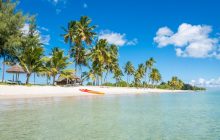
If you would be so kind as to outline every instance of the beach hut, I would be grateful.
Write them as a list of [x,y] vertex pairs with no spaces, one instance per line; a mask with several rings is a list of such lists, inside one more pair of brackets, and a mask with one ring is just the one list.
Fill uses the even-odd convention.
[[78,77],[74,75],[72,75],[72,77],[68,79],[63,77],[59,77],[57,81],[56,79],[56,85],[67,86],[68,85],[72,86],[81,85],[82,83],[81,79]]
[[9,82],[19,83],[19,74],[26,73],[20,65],[16,64],[17,65],[14,65],[5,71],[8,73],[14,74],[13,75],[13,79],[8,81],[11,81]]

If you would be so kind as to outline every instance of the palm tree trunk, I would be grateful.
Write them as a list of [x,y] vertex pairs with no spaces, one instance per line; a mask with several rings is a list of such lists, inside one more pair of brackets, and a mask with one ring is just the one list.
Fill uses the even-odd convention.
[[107,83],[107,78],[109,71],[107,70],[104,80],[104,83]]
[[53,75],[53,84],[55,87],[55,77],[57,76]]
[[78,48],[76,48],[76,54],[75,67],[75,72],[77,76],[78,68],[78,58],[79,60],[78,56],[79,58]]
[[130,88],[130,74],[128,77],[128,84]]
[[129,82],[128,84],[129,80],[129,76],[127,74],[127,88],[128,86]]
[[31,75],[30,73],[27,73],[26,78],[26,84],[29,84],[29,80]]
[[77,62],[75,62],[75,73],[77,77]]
[[48,79],[50,78],[46,77],[46,83],[48,86]]
[[4,56],[2,63],[2,82],[4,82],[5,69],[5,58]]
[[100,85],[99,84],[99,78],[97,74],[96,76],[96,86]]
[[100,79],[100,83],[101,81],[100,85],[102,86],[103,82],[103,76],[101,74]]
[[147,85],[147,73],[145,73],[145,84],[144,86],[146,89]]
[[80,73],[80,77],[82,80],[82,67],[83,66],[79,65]]
[[34,85],[35,83],[36,73],[34,73]]

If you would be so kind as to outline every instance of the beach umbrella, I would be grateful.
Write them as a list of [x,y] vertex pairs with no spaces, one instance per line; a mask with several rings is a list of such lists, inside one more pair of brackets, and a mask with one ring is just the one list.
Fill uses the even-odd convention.
[[7,73],[12,73],[13,75],[13,82],[14,80],[14,74],[16,74],[16,81],[20,80],[19,79],[19,74],[24,73],[26,73],[20,65],[17,64],[13,66],[6,70]]

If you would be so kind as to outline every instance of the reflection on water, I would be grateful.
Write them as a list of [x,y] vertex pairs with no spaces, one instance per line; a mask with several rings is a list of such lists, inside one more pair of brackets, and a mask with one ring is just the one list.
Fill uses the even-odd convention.
[[201,93],[166,94],[125,95],[119,96],[116,95],[108,96],[73,97],[71,98],[56,98],[34,99],[4,100],[0,100],[0,140],[39,140],[43,139],[48,140],[100,140],[161,140],[198,140],[203,139],[216,140],[220,139],[220,94],[219,90],[210,90],[212,91]]

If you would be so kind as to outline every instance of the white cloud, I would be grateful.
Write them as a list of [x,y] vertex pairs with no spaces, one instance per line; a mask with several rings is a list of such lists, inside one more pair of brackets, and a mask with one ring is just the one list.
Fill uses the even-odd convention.
[[216,78],[208,79],[200,78],[196,80],[191,80],[190,84],[197,86],[202,86],[206,87],[215,86],[220,86],[220,77],[218,78],[214,79]]
[[135,38],[132,40],[127,42],[126,44],[130,46],[134,46],[138,43],[138,39],[136,38]]
[[41,35],[40,37],[41,43],[43,43],[45,45],[49,45],[50,39],[51,39],[50,35]]
[[29,31],[29,24],[27,23],[26,22],[21,30],[24,35],[27,35]]
[[160,48],[165,47],[169,45],[171,45],[175,47],[176,55],[182,57],[207,58],[206,57],[217,57],[219,54],[219,50],[218,52],[219,46],[219,39],[210,37],[210,33],[212,32],[212,28],[211,26],[203,25],[193,25],[185,23],[184,23],[179,26],[179,27],[176,33],[174,33],[171,29],[167,27],[163,27],[158,30],[156,34],[156,37],[154,37],[154,42],[156,42]]
[[117,45],[118,46],[122,46],[127,45],[129,46],[136,45],[138,41],[136,38],[132,40],[127,40],[126,38],[126,34],[124,34],[113,32],[108,30],[105,30],[101,31],[98,37],[98,39],[105,39],[109,42],[108,43]]
[[[42,44],[43,43],[45,45],[49,45],[50,37],[50,35],[42,35],[40,31],[40,30],[37,29],[35,34],[40,36],[39,37],[39,38]],[[28,35],[29,31],[29,26],[31,26],[27,23],[25,23],[23,28],[21,30],[24,36]],[[42,30],[47,30],[48,32],[48,29],[44,27],[38,27]]]
[[48,32],[50,30],[48,28],[39,26],[38,27],[40,30]]
[[84,3],[83,6],[83,8],[88,8],[88,4],[86,3]]
[[48,0],[48,2],[50,2],[54,4],[55,5],[59,3],[67,4],[66,3],[67,0]]

